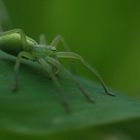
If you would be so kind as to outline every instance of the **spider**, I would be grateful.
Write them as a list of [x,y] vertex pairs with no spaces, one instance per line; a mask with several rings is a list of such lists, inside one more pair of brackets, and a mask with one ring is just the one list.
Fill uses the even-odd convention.
[[[7,31],[0,34],[0,50],[1,50],[11,55],[13,55],[17,57],[14,68],[14,83],[12,87],[12,91],[16,91],[18,86],[18,74],[22,58],[28,59],[32,61],[37,61],[43,68],[46,71],[56,87],[59,91],[58,93],[60,97],[61,101],[62,104],[66,112],[70,112],[70,110],[66,97],[64,93],[64,90],[60,83],[58,78],[57,75],[59,75],[59,71],[64,71],[70,77],[80,90],[82,94],[86,97],[88,101],[92,102],[94,101],[91,96],[85,89],[78,80],[75,75],[72,74],[72,72],[65,68],[59,60],[61,58],[66,58],[71,59],[78,60],[90,71],[94,74],[101,83],[103,87],[106,94],[113,96],[115,96],[115,94],[109,91],[107,87],[99,73],[86,61],[78,54],[70,51],[70,50],[62,36],[56,36],[49,46],[46,42],[45,37],[45,36],[40,35],[40,43],[38,43],[33,39],[25,35],[24,31],[21,29],[16,29],[8,31]],[[62,42],[64,48],[64,52],[57,51],[57,46],[59,42]]]

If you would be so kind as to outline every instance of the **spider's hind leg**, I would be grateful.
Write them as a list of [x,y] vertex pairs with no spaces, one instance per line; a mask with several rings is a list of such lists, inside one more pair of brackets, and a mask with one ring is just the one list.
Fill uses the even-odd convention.
[[34,59],[32,55],[30,53],[23,51],[18,54],[14,68],[14,79],[12,87],[12,91],[16,91],[18,87],[19,83],[18,78],[18,74],[21,62],[22,58],[24,57],[25,58],[29,58],[27,59],[33,60]]

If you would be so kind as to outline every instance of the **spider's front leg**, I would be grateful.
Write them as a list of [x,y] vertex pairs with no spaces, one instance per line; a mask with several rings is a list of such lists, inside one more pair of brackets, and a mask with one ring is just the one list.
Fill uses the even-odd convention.
[[[51,45],[51,46],[56,47],[57,47],[59,43],[62,43],[62,45],[64,49],[64,51],[68,52],[72,51],[71,50],[67,43],[63,37],[64,36],[58,35],[52,40]],[[74,62],[72,59],[70,62],[70,69],[72,73],[76,75],[77,74]]]
[[64,92],[64,90],[59,82],[57,78],[53,72],[52,70],[52,66],[43,59],[42,58],[38,59],[38,61],[43,67],[49,75],[54,84],[59,91],[60,92],[56,92],[59,93],[59,96],[62,104],[66,112],[69,113],[70,111],[70,110],[67,99],[66,98]]
[[[57,35],[52,41],[50,45],[51,47],[55,47],[56,48],[60,42],[61,43],[62,43],[63,46],[65,51],[70,51],[70,49],[63,37],[61,35]],[[42,45],[47,45],[47,43],[46,36],[43,34],[42,33],[39,37],[39,43]],[[60,71],[56,68],[58,67],[53,66],[52,69],[53,69],[53,73],[58,76],[59,72]]]
[[[52,41],[50,45],[51,46],[56,48],[60,42],[61,44],[62,42],[63,48],[64,46],[64,51],[70,51],[70,49],[63,37],[61,35],[57,35]],[[43,45],[47,45],[48,44],[46,38],[47,37],[43,34],[42,33],[39,37],[39,43]]]
[[64,51],[70,51],[70,49],[65,40],[61,35],[57,35],[52,41],[50,45],[56,47],[57,47],[60,42],[61,42],[64,48]]
[[47,45],[47,43],[46,36],[43,34],[42,33],[39,37],[39,43],[43,45]]
[[108,88],[105,83],[103,79],[100,74],[96,71],[94,67],[93,67],[79,55],[73,52],[56,52],[55,54],[58,58],[62,58],[75,59],[80,60],[83,65],[90,71],[94,74],[101,83],[103,88],[104,88],[105,93],[111,96],[115,96],[115,94],[109,91]]
[[48,56],[46,60],[48,61],[48,63],[52,64],[52,65],[57,67],[59,69],[66,73],[73,81],[78,87],[82,93],[86,98],[87,100],[93,103],[94,101],[90,94],[91,93],[87,93],[89,92],[84,89],[86,88],[84,88],[76,77],[75,75],[74,75],[63,66],[58,60]]

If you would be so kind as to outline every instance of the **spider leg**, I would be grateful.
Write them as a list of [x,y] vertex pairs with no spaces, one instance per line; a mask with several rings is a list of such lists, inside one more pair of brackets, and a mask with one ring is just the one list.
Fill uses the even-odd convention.
[[109,91],[104,81],[99,73],[86,61],[79,55],[73,52],[57,52],[55,53],[58,58],[68,58],[80,60],[83,65],[89,70],[93,73],[94,73],[97,78],[101,83],[104,89],[105,93],[111,96],[115,96],[115,94]]
[[[64,38],[60,35],[58,35],[52,40],[51,45],[52,46],[57,47],[59,43],[63,43],[62,44],[64,48],[64,51],[68,52],[72,51],[71,50]],[[73,61],[71,59],[70,66],[71,71],[73,74],[77,74],[75,66]]]
[[39,37],[39,43],[43,45],[46,45],[47,43],[46,36],[43,34],[42,33]]
[[47,59],[46,60],[51,64],[58,67],[58,69],[62,70],[63,71],[68,75],[69,75],[69,76],[75,83],[79,88],[84,96],[85,96],[88,101],[93,102],[94,102],[94,101],[90,94],[86,91],[78,80],[75,76],[76,75],[74,75],[64,67],[60,64],[62,63],[58,63],[60,62],[55,59],[51,57],[47,57]]
[[59,96],[61,100],[61,102],[66,112],[69,113],[70,111],[68,103],[64,93],[64,91],[56,76],[55,75],[52,70],[52,66],[43,59],[41,58],[39,59],[38,60],[38,61],[43,67],[49,75],[51,79],[55,85],[56,87],[59,91],[58,94],[59,92]]
[[[47,45],[47,42],[45,34],[41,34],[39,37],[39,44],[43,45]],[[58,75],[59,71],[56,67],[52,67],[53,71],[54,74],[55,72],[55,75]],[[49,46],[52,47],[52,45]]]
[[22,51],[23,52],[21,52],[18,54],[14,68],[14,80],[12,88],[12,91],[16,91],[18,87],[18,82],[19,84],[18,79],[18,74],[20,66],[21,61],[23,57],[33,60],[34,59],[32,55],[30,53]]
[[61,42],[63,45],[65,51],[70,51],[70,49],[63,37],[60,35],[56,36],[53,40],[52,39],[51,46],[55,46],[55,47]]

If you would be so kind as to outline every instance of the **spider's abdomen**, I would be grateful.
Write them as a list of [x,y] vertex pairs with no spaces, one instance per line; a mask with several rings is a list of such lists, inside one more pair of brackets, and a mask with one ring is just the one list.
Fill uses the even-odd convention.
[[34,47],[35,44],[37,44],[35,41],[28,37],[26,37],[27,42],[26,45],[27,46],[22,46],[24,45],[21,39],[21,37],[19,33],[14,33],[12,34],[1,35],[0,38],[0,50],[1,50],[7,53],[12,55],[17,56],[19,52],[24,51],[26,51],[25,48],[30,48]]

